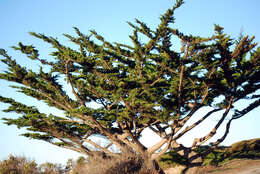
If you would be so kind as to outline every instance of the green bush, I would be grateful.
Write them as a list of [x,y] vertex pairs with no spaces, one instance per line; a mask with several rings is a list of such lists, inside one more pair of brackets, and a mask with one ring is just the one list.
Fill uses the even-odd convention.
[[177,153],[172,151],[165,153],[158,161],[159,164],[162,169],[166,169],[172,167],[174,167],[178,165],[184,165],[188,162],[185,161],[187,160],[183,158]]
[[[258,139],[253,139],[241,141],[233,144],[229,147],[224,146],[220,146],[213,150],[203,158],[203,166],[212,165],[218,166],[233,159],[249,158],[250,159],[260,159],[260,138],[256,138]],[[187,160],[183,158],[175,152],[169,152],[164,155],[161,158],[158,162],[161,167],[161,168],[166,169],[164,168],[174,167],[177,165],[185,165]],[[196,151],[197,153],[201,153],[201,154],[209,150],[210,146],[200,146]]]
[[248,158],[251,159],[259,159],[260,157],[260,139],[258,138],[259,139],[254,139],[241,141],[233,144],[232,143],[231,147],[226,147],[218,148],[214,150],[204,158],[203,165],[219,165],[226,162],[231,160],[234,159]]

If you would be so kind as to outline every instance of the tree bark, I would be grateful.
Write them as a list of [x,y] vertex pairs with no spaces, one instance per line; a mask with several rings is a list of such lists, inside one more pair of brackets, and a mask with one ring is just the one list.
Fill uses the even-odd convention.
[[199,156],[201,155],[193,151],[191,151],[188,156],[188,162],[186,167],[182,172],[182,174],[197,174],[198,169],[200,168],[203,162],[203,160],[201,156]]
[[143,167],[140,173],[145,174],[165,174],[165,173],[160,167],[156,160],[155,160],[148,159],[144,161]]

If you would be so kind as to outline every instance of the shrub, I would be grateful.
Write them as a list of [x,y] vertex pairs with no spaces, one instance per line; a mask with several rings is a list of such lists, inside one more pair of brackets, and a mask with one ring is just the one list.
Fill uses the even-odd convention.
[[161,157],[158,161],[159,164],[161,168],[166,169],[171,167],[175,167],[179,165],[185,165],[187,164],[187,160],[185,159],[177,153],[172,151],[168,152]]
[[64,167],[60,164],[55,164],[47,162],[45,163],[40,165],[39,168],[40,173],[45,174],[62,174],[66,171],[62,168]]
[[38,174],[37,169],[37,165],[35,161],[27,159],[24,157],[16,157],[12,155],[9,155],[8,159],[0,162],[0,174]]
[[8,159],[0,161],[0,174],[63,174],[65,173],[65,169],[63,169],[62,165],[58,164],[49,163],[41,164],[40,166],[34,161],[22,156],[17,156],[9,155]]
[[260,138],[256,139],[254,139],[241,141],[233,144],[232,145],[230,150],[232,151],[230,152],[246,151],[259,151],[260,153]]

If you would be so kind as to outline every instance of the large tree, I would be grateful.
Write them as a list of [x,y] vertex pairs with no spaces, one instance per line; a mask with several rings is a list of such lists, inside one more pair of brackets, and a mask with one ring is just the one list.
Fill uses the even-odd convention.
[[[243,36],[235,40],[223,32],[223,28],[215,24],[215,34],[206,38],[198,36],[186,35],[174,27],[174,11],[183,4],[183,0],[177,0],[175,5],[169,9],[161,16],[159,25],[154,29],[149,28],[146,24],[136,19],[136,24],[128,23],[133,29],[133,33],[130,37],[132,44],[128,45],[117,43],[110,43],[94,31],[90,31],[90,35],[85,35],[75,28],[77,36],[65,35],[72,42],[77,45],[77,49],[73,49],[61,43],[56,39],[43,34],[29,33],[33,36],[51,44],[53,48],[49,58],[41,58],[36,48],[32,45],[19,44],[13,48],[26,55],[30,61],[37,61],[42,67],[38,70],[31,70],[19,64],[7,54],[5,50],[1,49],[2,62],[7,65],[8,69],[0,74],[0,78],[19,85],[11,85],[20,93],[44,102],[49,106],[61,110],[65,114],[59,115],[42,113],[36,108],[40,106],[29,106],[19,102],[14,99],[0,96],[0,101],[10,105],[4,112],[14,112],[21,115],[17,118],[4,118],[6,124],[24,128],[29,131],[22,136],[46,141],[57,146],[67,148],[85,154],[90,158],[100,157],[115,158],[134,154],[143,160],[156,166],[155,160],[169,150],[174,150],[186,159],[189,166],[199,165],[204,154],[198,153],[197,149],[213,137],[225,120],[228,120],[222,137],[215,142],[211,142],[210,149],[215,148],[225,139],[229,131],[231,122],[245,115],[260,105],[260,96],[258,90],[260,86],[260,48],[255,49],[257,44],[253,42],[254,37]],[[205,137],[195,138],[191,147],[186,147],[178,143],[177,140],[214,114],[220,116],[212,130],[205,130]],[[139,140],[142,133],[147,127],[161,137],[160,141],[152,147],[147,148]],[[186,124],[200,109],[211,106],[211,111],[203,114],[200,120],[188,126]],[[108,145],[100,144],[89,138],[98,135],[110,143]],[[235,106],[240,100],[247,100],[247,105],[239,111]],[[173,48],[177,37],[183,47],[178,51]],[[119,149],[116,153],[110,149],[113,144]],[[70,85],[72,95],[63,87]],[[164,173],[159,168],[157,173]],[[95,102],[97,107],[92,107]]]

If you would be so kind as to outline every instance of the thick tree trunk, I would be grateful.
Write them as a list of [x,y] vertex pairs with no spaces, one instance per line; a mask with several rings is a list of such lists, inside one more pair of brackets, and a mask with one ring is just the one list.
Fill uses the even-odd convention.
[[158,161],[153,160],[149,160],[149,158],[146,162],[145,160],[143,167],[141,171],[143,171],[140,173],[149,174],[165,174],[163,170],[162,170],[157,162]]
[[187,160],[186,168],[180,173],[185,174],[196,174],[198,169],[201,167],[203,160],[202,156],[199,154],[191,150],[193,149],[185,147],[181,144],[176,143],[178,142],[172,142],[171,145],[172,149],[178,153],[181,156]]

